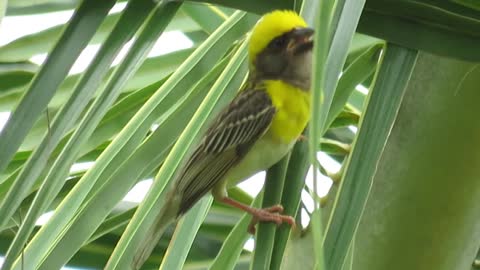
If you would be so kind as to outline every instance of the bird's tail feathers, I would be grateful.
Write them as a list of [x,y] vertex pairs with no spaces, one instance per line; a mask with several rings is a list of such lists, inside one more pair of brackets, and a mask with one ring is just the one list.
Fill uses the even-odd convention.
[[158,214],[153,224],[148,231],[143,241],[141,246],[137,250],[132,263],[132,269],[140,269],[144,263],[149,257],[165,231],[169,225],[176,221],[178,214],[178,200],[176,195],[175,197],[175,192],[171,191],[173,192],[169,192],[168,197],[165,204],[163,205],[161,210]]

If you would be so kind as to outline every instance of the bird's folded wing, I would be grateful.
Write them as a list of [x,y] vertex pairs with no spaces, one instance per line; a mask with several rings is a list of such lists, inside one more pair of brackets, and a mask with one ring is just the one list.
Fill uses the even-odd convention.
[[270,125],[276,110],[268,94],[263,90],[258,90],[248,89],[240,92],[230,105],[221,112],[207,131],[201,143],[194,152],[179,175],[178,174],[177,192],[181,192],[182,196],[179,215],[185,212],[197,201],[204,195],[213,188],[213,186],[223,179],[226,173],[241,160],[254,144],[266,131]]

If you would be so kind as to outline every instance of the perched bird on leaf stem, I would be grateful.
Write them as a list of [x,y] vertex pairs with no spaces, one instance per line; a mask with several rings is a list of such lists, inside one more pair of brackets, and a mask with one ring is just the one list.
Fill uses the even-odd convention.
[[278,224],[287,223],[294,227],[295,223],[293,217],[282,215],[283,207],[278,205],[263,209],[257,209],[228,198],[227,188],[234,185],[260,171],[267,169],[284,157],[292,148],[306,126],[310,116],[310,86],[313,30],[307,27],[306,22],[293,11],[274,11],[263,16],[254,27],[249,40],[249,75],[247,83],[234,99],[216,118],[209,127],[200,143],[176,176],[175,183],[172,190],[152,232],[154,242],[142,247],[135,256],[133,268],[138,269],[147,258],[167,225],[186,212],[202,197],[209,192],[219,201],[247,212],[254,217],[248,231],[254,232],[255,222],[273,222]]

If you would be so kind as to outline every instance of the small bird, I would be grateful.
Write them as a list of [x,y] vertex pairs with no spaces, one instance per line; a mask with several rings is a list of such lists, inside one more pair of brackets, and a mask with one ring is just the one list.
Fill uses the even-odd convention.
[[216,200],[250,213],[254,218],[248,230],[253,233],[255,222],[274,222],[278,224],[287,223],[294,227],[295,221],[291,216],[280,215],[284,207],[277,205],[263,209],[254,208],[236,201],[228,197],[227,189],[258,172],[267,169],[284,157],[292,148],[309,121],[310,113],[310,84],[313,41],[313,31],[295,11],[278,10],[265,14],[254,27],[249,40],[249,75],[246,84],[229,105],[224,108],[212,122],[199,144],[176,176],[175,183],[168,196],[166,204],[157,219],[157,223],[150,233],[154,236],[146,242],[156,241],[138,250],[135,256],[133,268],[138,269],[149,256],[154,246],[168,224],[188,211],[200,199],[210,191]]

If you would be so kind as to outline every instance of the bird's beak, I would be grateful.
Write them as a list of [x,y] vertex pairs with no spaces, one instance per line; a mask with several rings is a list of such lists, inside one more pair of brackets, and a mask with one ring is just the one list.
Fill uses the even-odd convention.
[[312,49],[313,47],[313,38],[314,30],[310,28],[306,27],[304,28],[297,28],[292,31],[291,34],[288,46],[287,47],[287,51],[292,54],[296,54],[308,51]]

